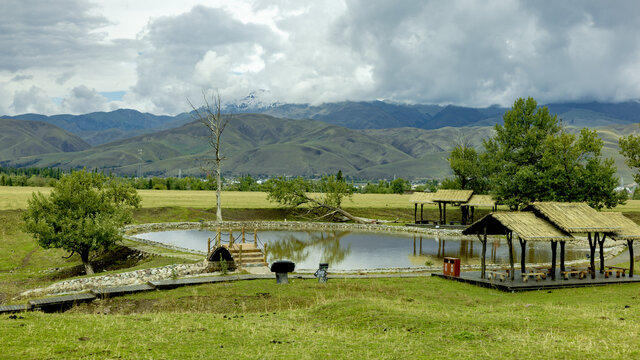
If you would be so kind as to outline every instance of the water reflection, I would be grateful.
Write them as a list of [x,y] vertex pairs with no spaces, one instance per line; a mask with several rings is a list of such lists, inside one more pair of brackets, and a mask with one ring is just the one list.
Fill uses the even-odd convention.
[[[258,239],[263,243],[268,243],[267,261],[272,262],[276,260],[286,259],[294,261],[297,269],[317,269],[319,262],[328,262],[331,269],[348,270],[441,265],[443,257],[460,257],[463,264],[480,264],[481,242],[476,240],[430,237],[415,235],[360,233],[341,231],[258,231]],[[206,252],[207,237],[215,238],[215,232],[199,230],[185,230],[150,233],[135,235],[142,238]],[[507,264],[509,256],[506,241],[495,239],[487,242],[487,264]],[[526,261],[530,263],[550,262],[551,251],[549,242],[529,242],[527,246]],[[573,248],[568,244],[566,248],[566,260],[583,259],[584,251]],[[514,258],[518,261],[520,254],[520,246],[514,244]],[[253,235],[248,233],[247,238],[252,239]]]
[[[291,260],[298,264],[306,262],[309,257],[310,253],[320,253],[320,262],[326,262],[335,264],[342,263],[347,256],[351,254],[351,243],[341,247],[341,239],[349,234],[348,232],[323,232],[293,233],[289,233],[276,240],[269,241],[268,250],[268,261],[280,259],[286,259]],[[263,240],[265,235],[260,235]],[[270,236],[265,237],[270,239]]]

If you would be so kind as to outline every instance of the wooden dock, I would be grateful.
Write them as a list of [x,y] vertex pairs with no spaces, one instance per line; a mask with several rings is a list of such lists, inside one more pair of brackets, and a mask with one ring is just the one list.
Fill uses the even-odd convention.
[[565,280],[558,269],[555,281],[548,275],[543,279],[537,280],[529,277],[528,281],[524,281],[520,270],[515,270],[513,282],[508,276],[503,282],[500,277],[489,279],[481,279],[479,271],[462,272],[459,277],[449,276],[442,273],[433,273],[432,276],[440,277],[445,279],[463,282],[479,286],[496,289],[509,292],[569,288],[582,287],[612,285],[619,284],[640,283],[640,276],[628,277],[628,276],[618,278],[614,276],[605,277],[605,274],[597,273],[594,280],[590,276],[580,279],[578,276],[569,278]]

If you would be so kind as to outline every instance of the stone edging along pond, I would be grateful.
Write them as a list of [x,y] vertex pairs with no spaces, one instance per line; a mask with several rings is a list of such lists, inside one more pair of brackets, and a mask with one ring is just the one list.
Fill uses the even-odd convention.
[[311,222],[271,221],[225,221],[221,222],[213,221],[205,222],[177,222],[128,225],[123,228],[126,234],[131,235],[138,233],[168,230],[210,229],[211,230],[219,228],[223,230],[230,229],[245,229],[251,231],[255,229],[262,230],[334,230],[368,232],[404,233],[436,236],[443,237],[467,238],[472,240],[472,237],[461,235],[461,230],[451,229],[444,229],[424,228],[413,226],[398,226],[379,224],[330,223]]

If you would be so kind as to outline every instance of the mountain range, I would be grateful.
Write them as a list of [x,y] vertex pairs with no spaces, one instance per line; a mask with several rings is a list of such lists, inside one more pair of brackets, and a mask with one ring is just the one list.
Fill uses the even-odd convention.
[[[482,139],[492,136],[493,126],[507,109],[496,106],[482,108],[430,105],[407,105],[374,101],[370,102],[344,102],[319,105],[278,104],[256,107],[235,105],[232,109],[225,109],[232,119],[223,136],[224,173],[228,175],[252,174],[257,176],[294,175],[313,176],[342,170],[345,175],[370,179],[401,177],[408,178],[442,178],[450,174],[446,158],[457,140],[464,139],[481,148]],[[140,168],[145,175],[175,176],[179,174],[201,174],[209,156],[205,128],[188,113],[171,116],[161,116],[125,109],[116,111],[74,115],[47,116],[36,114],[6,116],[0,122],[0,164],[12,166],[55,166],[77,168],[85,167],[103,169],[123,174],[135,174]],[[615,159],[621,175],[630,180],[631,170],[626,167],[617,147],[617,138],[640,129],[640,102],[616,103],[560,103],[547,105],[552,113],[557,113],[569,131],[576,132],[585,126],[597,129],[605,144],[604,155]]]

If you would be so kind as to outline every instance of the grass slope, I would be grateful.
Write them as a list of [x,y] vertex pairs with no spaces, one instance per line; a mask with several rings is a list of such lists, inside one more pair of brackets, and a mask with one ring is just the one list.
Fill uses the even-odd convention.
[[77,136],[70,133],[53,125],[41,122],[33,121],[25,121],[9,119],[0,119],[0,160],[9,160],[21,157],[48,153],[69,152],[81,151],[91,146]]

